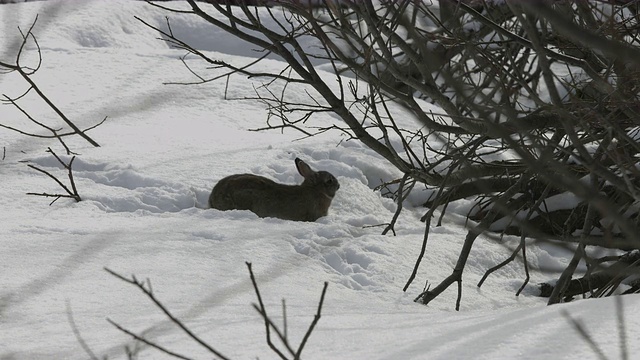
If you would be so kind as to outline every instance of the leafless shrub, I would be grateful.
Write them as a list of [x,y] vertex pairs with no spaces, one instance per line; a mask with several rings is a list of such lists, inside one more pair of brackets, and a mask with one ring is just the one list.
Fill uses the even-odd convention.
[[[204,4],[189,0],[190,10],[175,10],[155,3],[166,10],[195,15],[264,51],[264,56],[243,67],[212,58],[179,39],[172,31],[155,27],[167,41],[210,64],[211,75],[193,72],[202,83],[236,73],[257,80],[256,97],[270,109],[266,129],[293,128],[308,136],[335,129],[372,149],[403,173],[401,184],[417,182],[430,190],[423,247],[405,289],[409,288],[427,248],[431,219],[439,208],[438,226],[450,203],[466,198],[476,201],[468,214],[469,231],[450,276],[417,296],[416,301],[428,304],[452,284],[457,283],[459,309],[463,273],[475,240],[482,234],[499,240],[506,234],[521,236],[521,243],[509,258],[486,273],[517,259],[524,263],[525,279],[519,293],[529,280],[525,241],[527,237],[575,248],[575,255],[561,277],[549,303],[561,302],[566,284],[588,255],[587,246],[637,249],[640,217],[638,162],[640,154],[640,49],[638,3],[601,1],[547,2],[439,1],[439,7],[428,1],[323,1],[323,10],[308,6],[308,2],[276,1],[275,7],[259,9],[241,1],[235,7],[212,0]],[[267,56],[279,56],[287,65],[279,72],[265,73],[254,65]],[[335,113],[341,121],[333,124],[314,124],[313,115],[326,112]],[[287,94],[304,90],[309,101],[289,102]],[[331,78],[315,69],[318,61],[329,65],[335,74]],[[401,208],[405,189],[398,185],[395,195]],[[308,39],[313,38],[318,47],[304,47]],[[385,231],[394,230],[392,221]]]
[[[70,198],[81,202],[72,174],[72,165],[76,155],[65,142],[64,138],[69,136],[78,135],[97,148],[98,143],[85,133],[97,127],[106,121],[106,117],[98,123],[83,130],[77,127],[47,96],[32,78],[42,65],[42,56],[41,49],[33,30],[37,22],[37,15],[33,22],[26,32],[18,28],[22,38],[17,49],[14,63],[8,63],[0,61],[0,75],[12,73],[17,73],[28,85],[27,90],[18,95],[9,95],[3,93],[0,103],[13,106],[29,120],[40,128],[46,130],[48,134],[23,129],[0,122],[0,127],[32,138],[57,139],[68,155],[74,154],[67,164],[49,147],[47,152],[51,153],[67,172],[70,186],[68,187],[55,176],[49,172],[31,164],[27,166],[46,175],[56,181],[65,192],[61,194],[39,193],[30,192],[26,194],[55,198],[50,204],[63,197]],[[20,101],[31,93],[35,93],[56,115],[69,129],[58,127],[36,119],[27,109],[20,105]],[[35,53],[37,57],[35,64],[26,64],[26,48],[29,43],[35,46]],[[5,155],[3,147],[3,161]]]
[[[67,154],[71,154],[70,150],[62,140],[64,136],[77,135],[83,138],[92,145],[97,147],[100,145],[85,133],[87,131],[93,129],[106,121],[106,117],[100,122],[84,130],[77,127],[44,93],[31,77],[40,69],[42,62],[42,56],[39,44],[33,32],[33,29],[37,22],[37,15],[33,22],[26,32],[19,29],[22,39],[15,57],[15,63],[0,62],[0,74],[8,74],[12,72],[17,72],[29,86],[26,91],[21,94],[12,96],[3,93],[0,101],[13,105],[33,123],[45,129],[52,134],[44,135],[24,130],[4,124],[0,123],[0,127],[17,132],[26,136],[42,138],[53,138],[58,139],[67,152]],[[72,130],[66,131],[46,124],[33,118],[24,108],[19,105],[18,101],[26,96],[32,91],[47,104],[47,106]],[[30,65],[24,64],[25,47],[30,40],[36,46],[37,60],[36,65]]]
[[[248,271],[258,300],[258,304],[253,304],[254,309],[261,315],[265,323],[265,330],[267,343],[273,352],[281,359],[300,359],[302,351],[321,316],[321,312],[328,284],[325,282],[315,316],[298,347],[294,348],[290,342],[288,337],[286,313],[286,307],[283,299],[283,327],[281,328],[270,318],[264,305],[252,268],[252,264],[247,262]],[[177,326],[192,340],[220,359],[229,359],[218,350],[191,331],[191,329],[179,319],[155,296],[149,280],[143,281],[137,279],[133,274],[131,278],[125,277],[105,267],[106,271],[117,278],[129,284],[133,285],[143,292],[154,304],[158,308]],[[142,334],[137,334],[123,327],[114,321],[107,319],[111,324],[121,331],[133,337],[136,341],[141,342],[159,351],[164,354],[175,358],[184,359],[190,359],[191,357],[171,351],[157,342],[148,339]],[[284,350],[277,346],[272,340],[272,333],[276,333],[275,334],[284,348]],[[87,354],[92,355],[91,350]]]

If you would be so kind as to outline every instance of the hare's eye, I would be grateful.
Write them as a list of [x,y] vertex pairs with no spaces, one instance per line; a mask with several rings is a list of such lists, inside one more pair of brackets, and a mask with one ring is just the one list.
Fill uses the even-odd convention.
[[328,178],[325,182],[325,183],[331,185],[329,184],[333,184],[333,182],[334,182],[332,178]]

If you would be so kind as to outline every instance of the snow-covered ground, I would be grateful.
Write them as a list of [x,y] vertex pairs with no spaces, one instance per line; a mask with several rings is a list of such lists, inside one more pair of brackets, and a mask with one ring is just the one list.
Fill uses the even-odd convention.
[[[39,16],[34,32],[42,49],[43,66],[33,77],[42,89],[79,127],[89,127],[108,115],[107,122],[88,133],[102,146],[95,148],[76,136],[65,141],[79,154],[74,163],[74,174],[82,202],[62,198],[49,207],[50,199],[24,195],[28,192],[58,192],[56,183],[26,166],[25,160],[65,179],[65,173],[46,149],[49,145],[59,154],[65,153],[57,141],[31,138],[0,128],[0,146],[7,151],[0,163],[0,349],[1,359],[87,359],[71,325],[70,314],[85,342],[98,357],[125,358],[125,345],[134,348],[132,339],[106,322],[108,318],[178,353],[199,359],[212,357],[174,325],[139,290],[107,273],[104,268],[151,281],[156,297],[199,336],[231,359],[276,358],[266,344],[263,321],[251,305],[256,300],[245,262],[252,263],[267,309],[275,321],[282,321],[281,300],[286,299],[288,334],[297,346],[316,311],[324,281],[329,283],[321,318],[302,355],[307,359],[589,359],[597,357],[561,312],[580,319],[609,358],[621,357],[614,299],[580,301],[548,308],[534,286],[555,276],[535,269],[559,267],[568,260],[559,249],[530,246],[531,283],[519,297],[514,296],[525,277],[522,265],[516,262],[492,274],[480,290],[475,286],[485,271],[506,258],[518,239],[506,239],[501,243],[482,237],[475,243],[464,277],[461,311],[455,312],[455,285],[426,307],[412,302],[427,281],[436,284],[451,272],[466,233],[455,214],[445,218],[444,226],[432,228],[427,252],[415,282],[406,293],[402,291],[421,247],[424,224],[419,221],[425,210],[417,205],[425,196],[418,189],[397,222],[397,236],[379,234],[392,216],[396,205],[372,189],[381,183],[398,177],[397,171],[360,143],[345,140],[338,132],[297,141],[299,132],[251,132],[247,130],[264,126],[267,114],[264,105],[256,101],[228,99],[254,96],[252,81],[233,75],[225,92],[225,80],[196,86],[162,84],[195,80],[178,59],[184,52],[170,48],[157,34],[134,19],[134,15],[160,27],[169,14],[173,29],[212,57],[246,64],[258,56],[252,48],[193,17],[168,13],[139,1],[75,1],[25,3],[0,6],[0,61],[13,62],[21,33]],[[220,179],[233,173],[256,173],[284,183],[300,183],[293,160],[298,157],[337,176],[341,186],[327,216],[312,224],[258,217],[247,211],[222,212],[204,208],[211,188]],[[635,312],[640,296],[623,297],[629,355],[640,352],[640,316]],[[20,102],[35,118],[50,124],[59,120],[32,94]],[[0,106],[1,124],[36,130],[34,126],[11,105]],[[15,97],[27,88],[24,82],[14,73],[0,75],[0,93]],[[138,354],[140,359],[166,358],[156,350],[146,347]],[[283,68],[283,63],[274,58],[261,63],[266,71]],[[328,113],[313,121],[336,121]],[[34,61],[34,45],[28,45],[29,60]]]

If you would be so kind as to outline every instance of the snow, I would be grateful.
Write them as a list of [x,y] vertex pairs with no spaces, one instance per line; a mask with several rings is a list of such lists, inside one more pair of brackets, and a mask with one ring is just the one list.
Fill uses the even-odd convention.
[[[171,48],[133,16],[162,27],[167,13],[142,2],[69,0],[0,5],[0,60],[12,62],[20,34],[39,15],[34,32],[42,49],[43,65],[33,78],[43,90],[80,128],[90,127],[108,115],[106,123],[88,133],[102,146],[95,148],[76,136],[65,140],[78,154],[72,167],[82,202],[62,198],[49,206],[50,199],[24,195],[28,192],[58,192],[55,182],[25,166],[26,161],[66,179],[65,171],[45,149],[50,146],[66,161],[70,160],[56,140],[31,138],[0,129],[0,145],[7,151],[0,165],[0,277],[0,359],[87,359],[69,323],[70,313],[84,341],[99,358],[126,359],[125,346],[135,347],[132,339],[107,323],[106,317],[175,351],[195,358],[212,357],[166,318],[139,290],[107,273],[104,268],[151,281],[155,295],[193,331],[229,358],[275,358],[265,341],[264,323],[251,305],[257,301],[244,262],[251,262],[266,306],[276,323],[282,322],[281,299],[286,298],[288,332],[292,343],[298,345],[315,314],[324,281],[329,283],[321,319],[302,353],[308,359],[589,359],[597,357],[560,311],[580,320],[610,358],[620,357],[616,301],[609,299],[588,300],[547,307],[545,299],[537,297],[536,284],[558,276],[537,269],[559,268],[568,261],[567,252],[550,246],[527,245],[532,281],[518,298],[514,294],[525,279],[522,263],[513,263],[492,274],[480,290],[475,286],[487,269],[507,258],[520,239],[506,236],[501,242],[481,236],[474,246],[464,276],[461,311],[455,312],[455,285],[427,306],[412,302],[427,281],[434,285],[451,273],[466,234],[460,214],[449,213],[441,227],[432,226],[427,252],[417,277],[406,293],[402,291],[420,250],[425,225],[419,221],[425,210],[418,205],[429,195],[417,187],[396,225],[397,236],[379,234],[395,212],[395,203],[371,189],[400,175],[397,171],[369,149],[334,132],[302,140],[297,132],[253,132],[247,130],[265,126],[267,114],[264,104],[253,100],[227,100],[254,96],[255,81],[232,75],[227,90],[224,79],[196,86],[166,85],[162,83],[195,81],[179,60],[185,52]],[[301,183],[293,161],[298,156],[316,170],[330,171],[342,184],[327,216],[311,224],[259,217],[250,212],[205,209],[210,190],[219,179],[234,173],[256,173],[282,183]],[[243,63],[255,60],[256,52],[245,45],[194,17],[170,13],[173,30],[191,38],[212,57]],[[629,354],[640,351],[640,316],[631,310],[640,304],[640,296],[623,296]],[[20,103],[42,122],[62,125],[42,102],[31,94]],[[2,105],[1,123],[40,132],[12,106]],[[27,88],[16,74],[1,74],[0,92],[15,97]],[[265,71],[277,71],[285,65],[275,57],[260,64]],[[144,346],[139,359],[167,358],[157,351]],[[313,119],[317,124],[337,121],[326,113]],[[196,59],[187,60],[190,65],[204,67]],[[32,62],[34,47],[27,47]]]

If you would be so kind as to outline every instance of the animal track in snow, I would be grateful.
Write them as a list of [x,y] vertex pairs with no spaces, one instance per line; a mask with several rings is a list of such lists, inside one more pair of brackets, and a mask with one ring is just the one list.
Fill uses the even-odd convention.
[[290,240],[296,252],[321,262],[340,278],[339,282],[346,287],[357,290],[367,289],[375,291],[379,286],[379,277],[387,275],[380,272],[376,263],[381,259],[389,257],[379,246],[373,246],[352,241],[354,237],[346,236],[339,238],[325,238],[321,234],[327,235],[327,232],[319,228],[316,233],[309,237],[294,237]]
[[[196,203],[196,193],[182,183],[172,182],[144,175],[131,167],[124,167],[103,163],[90,163],[76,157],[72,166],[74,179],[80,194],[84,201],[94,202],[96,206],[107,212],[134,212],[140,210],[156,213],[167,212],[175,212],[194,207]],[[50,168],[56,168],[62,170],[62,167],[53,156],[43,156],[32,160],[31,162],[59,177],[62,181],[66,176]],[[67,156],[60,156],[63,161],[68,162],[71,158]]]

